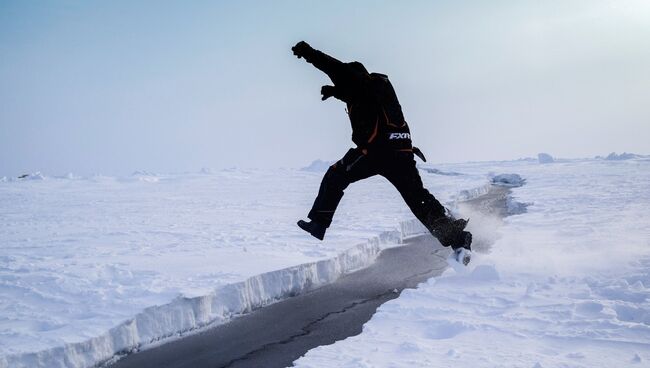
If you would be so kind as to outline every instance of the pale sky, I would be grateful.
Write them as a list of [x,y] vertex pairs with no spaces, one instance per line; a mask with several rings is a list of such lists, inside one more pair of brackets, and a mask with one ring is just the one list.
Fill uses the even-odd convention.
[[320,102],[320,86],[329,82],[325,75],[291,54],[290,47],[301,39],[343,61],[361,61],[370,70],[388,74],[397,91],[415,142],[433,162],[453,162],[516,159],[546,152],[559,157],[590,157],[625,151],[650,155],[650,1],[559,0],[555,1],[330,1],[322,2],[298,1],[0,1],[0,177],[38,171],[50,174],[127,174],[137,169],[158,172],[196,171],[203,167],[301,167],[316,159],[337,160],[352,146],[350,126],[341,101]]

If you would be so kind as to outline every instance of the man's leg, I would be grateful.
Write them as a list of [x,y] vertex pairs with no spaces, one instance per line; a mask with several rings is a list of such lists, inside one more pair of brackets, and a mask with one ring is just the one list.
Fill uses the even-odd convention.
[[441,218],[445,217],[445,207],[424,187],[411,152],[396,152],[382,160],[383,167],[381,174],[393,184],[399,192],[415,216],[428,228],[431,222]]
[[455,248],[464,247],[469,249],[471,242],[471,234],[463,230],[466,223],[466,220],[455,220],[446,216],[446,210],[434,196],[424,187],[411,152],[395,152],[387,155],[386,159],[382,161],[383,167],[380,173],[394,185],[416,217],[420,220],[431,233],[438,238],[443,246],[451,246]]
[[[356,181],[367,178],[376,174],[373,164],[369,158],[357,149],[350,149],[341,160],[338,161],[330,167],[324,176],[321,183],[318,195],[314,202],[311,210],[307,217],[315,223],[312,227],[318,227],[322,228],[322,235],[324,235],[324,229],[330,226],[337,207],[344,194],[344,191],[348,185]],[[319,237],[299,223],[299,226],[318,238],[322,239],[322,236]]]

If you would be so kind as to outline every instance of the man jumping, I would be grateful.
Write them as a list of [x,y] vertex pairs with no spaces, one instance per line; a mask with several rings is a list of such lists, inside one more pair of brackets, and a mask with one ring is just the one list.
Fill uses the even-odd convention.
[[358,146],[349,150],[343,157],[329,168],[322,180],[318,195],[308,215],[310,222],[298,220],[298,226],[320,240],[324,238],[326,230],[331,224],[335,211],[349,184],[379,174],[395,186],[413,213],[440,242],[444,246],[451,246],[455,252],[456,259],[466,265],[470,261],[472,234],[463,230],[468,222],[463,219],[454,219],[433,195],[424,187],[414,160],[414,155],[426,160],[420,150],[412,146],[410,131],[393,88],[387,76],[379,73],[369,73],[360,62],[344,63],[313,48],[302,40],[292,48],[293,54],[304,59],[326,74],[334,84],[321,87],[322,100],[334,97],[346,103],[347,111],[352,127],[352,141]]

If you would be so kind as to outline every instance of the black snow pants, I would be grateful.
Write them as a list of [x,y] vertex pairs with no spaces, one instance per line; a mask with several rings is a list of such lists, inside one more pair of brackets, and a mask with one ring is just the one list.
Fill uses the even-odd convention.
[[344,190],[352,183],[378,174],[384,177],[395,186],[415,216],[428,228],[438,219],[445,217],[445,209],[435,197],[424,187],[414,160],[414,154],[410,151],[387,150],[365,154],[358,148],[348,150],[342,159],[331,166],[326,173],[321,183],[318,195],[308,216],[312,220],[329,227],[336,209],[344,194]]

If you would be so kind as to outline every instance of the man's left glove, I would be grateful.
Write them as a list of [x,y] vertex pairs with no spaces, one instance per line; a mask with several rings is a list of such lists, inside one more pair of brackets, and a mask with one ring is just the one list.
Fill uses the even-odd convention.
[[292,48],[293,54],[299,58],[305,57],[309,53],[314,50],[313,49],[309,44],[304,41],[300,41],[293,47]]
[[336,90],[335,86],[327,85],[323,86],[322,85],[321,91],[322,97],[322,101],[324,101],[329,98],[335,95],[336,91]]

